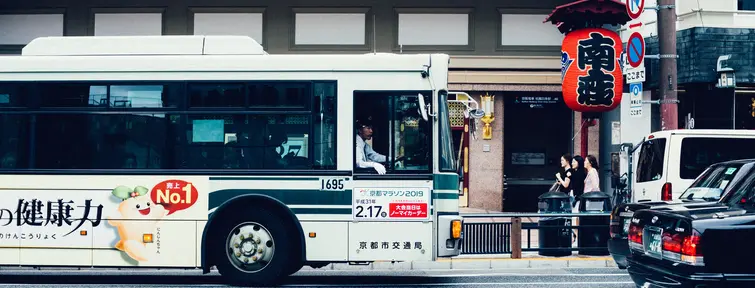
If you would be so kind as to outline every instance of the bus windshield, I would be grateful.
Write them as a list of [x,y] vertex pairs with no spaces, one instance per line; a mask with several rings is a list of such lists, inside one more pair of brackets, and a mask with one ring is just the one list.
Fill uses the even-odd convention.
[[439,94],[438,117],[439,127],[440,157],[440,172],[457,172],[457,162],[454,153],[453,144],[453,140],[451,132],[449,111],[448,104],[448,94],[444,91]]

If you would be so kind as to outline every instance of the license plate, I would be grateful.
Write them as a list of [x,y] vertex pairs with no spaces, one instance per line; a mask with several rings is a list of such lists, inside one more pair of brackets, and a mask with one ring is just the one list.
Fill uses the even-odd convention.
[[623,228],[623,234],[627,235],[628,233],[631,218],[626,218],[624,219]]
[[662,229],[658,227],[650,226],[644,229],[643,241],[645,244],[645,250],[647,255],[655,258],[662,259]]

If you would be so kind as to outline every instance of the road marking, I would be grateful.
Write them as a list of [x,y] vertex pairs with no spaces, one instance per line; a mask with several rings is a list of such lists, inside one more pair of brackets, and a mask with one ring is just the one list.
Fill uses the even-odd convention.
[[[609,260],[611,261],[615,260],[611,257],[582,258],[575,257],[571,258],[518,258],[520,259],[507,258],[446,258],[438,259],[434,262],[463,262],[486,261],[525,261],[532,260],[539,261],[543,260],[560,261],[605,261]],[[384,262],[390,262],[389,260]]]
[[[405,284],[347,284],[351,287],[373,287],[377,286],[386,287],[399,286],[403,287],[422,286],[484,286],[518,285],[584,285],[588,286],[603,285],[619,285],[634,284],[634,282],[571,282],[567,283],[563,282],[506,282],[484,283],[476,283],[472,282],[470,283],[433,283],[411,284],[407,283]],[[290,284],[278,286],[281,287],[342,287],[342,284]]]
[[420,277],[455,277],[459,278],[470,277],[498,276],[542,276],[546,277],[551,276],[551,277],[558,276],[575,276],[582,277],[580,276],[591,277],[597,277],[620,276],[630,276],[626,273],[622,274],[598,274],[571,274],[567,273],[559,274],[550,274],[528,273],[492,273],[486,274],[454,274],[432,275],[424,275]]

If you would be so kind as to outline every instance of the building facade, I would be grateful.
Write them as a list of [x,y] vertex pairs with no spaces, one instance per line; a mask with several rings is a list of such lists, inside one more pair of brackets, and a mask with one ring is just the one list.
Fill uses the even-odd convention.
[[[490,95],[494,105],[491,139],[483,139],[481,134],[470,136],[467,124],[456,109],[455,137],[465,176],[461,206],[497,211],[536,211],[536,198],[553,184],[562,154],[578,151],[581,144],[578,134],[581,129],[590,129],[590,154],[598,154],[599,125],[587,127],[579,114],[568,109],[561,98],[560,47],[563,36],[554,25],[542,22],[556,6],[571,2],[564,0],[453,1],[449,0],[371,1],[319,0],[306,1],[276,0],[245,1],[239,0],[28,0],[0,2],[0,54],[19,54],[24,45],[36,37],[48,36],[127,35],[247,35],[260,42],[270,54],[305,53],[416,53],[435,52],[452,54],[449,78],[451,90],[466,92],[480,102],[481,96]],[[508,189],[504,195],[503,176],[508,178]]]

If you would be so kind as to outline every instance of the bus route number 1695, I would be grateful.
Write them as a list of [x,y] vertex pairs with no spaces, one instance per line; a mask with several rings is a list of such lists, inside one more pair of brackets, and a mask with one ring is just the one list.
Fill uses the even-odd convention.
[[321,185],[321,190],[324,191],[343,191],[344,189],[344,179],[340,178],[322,178],[320,179]]

